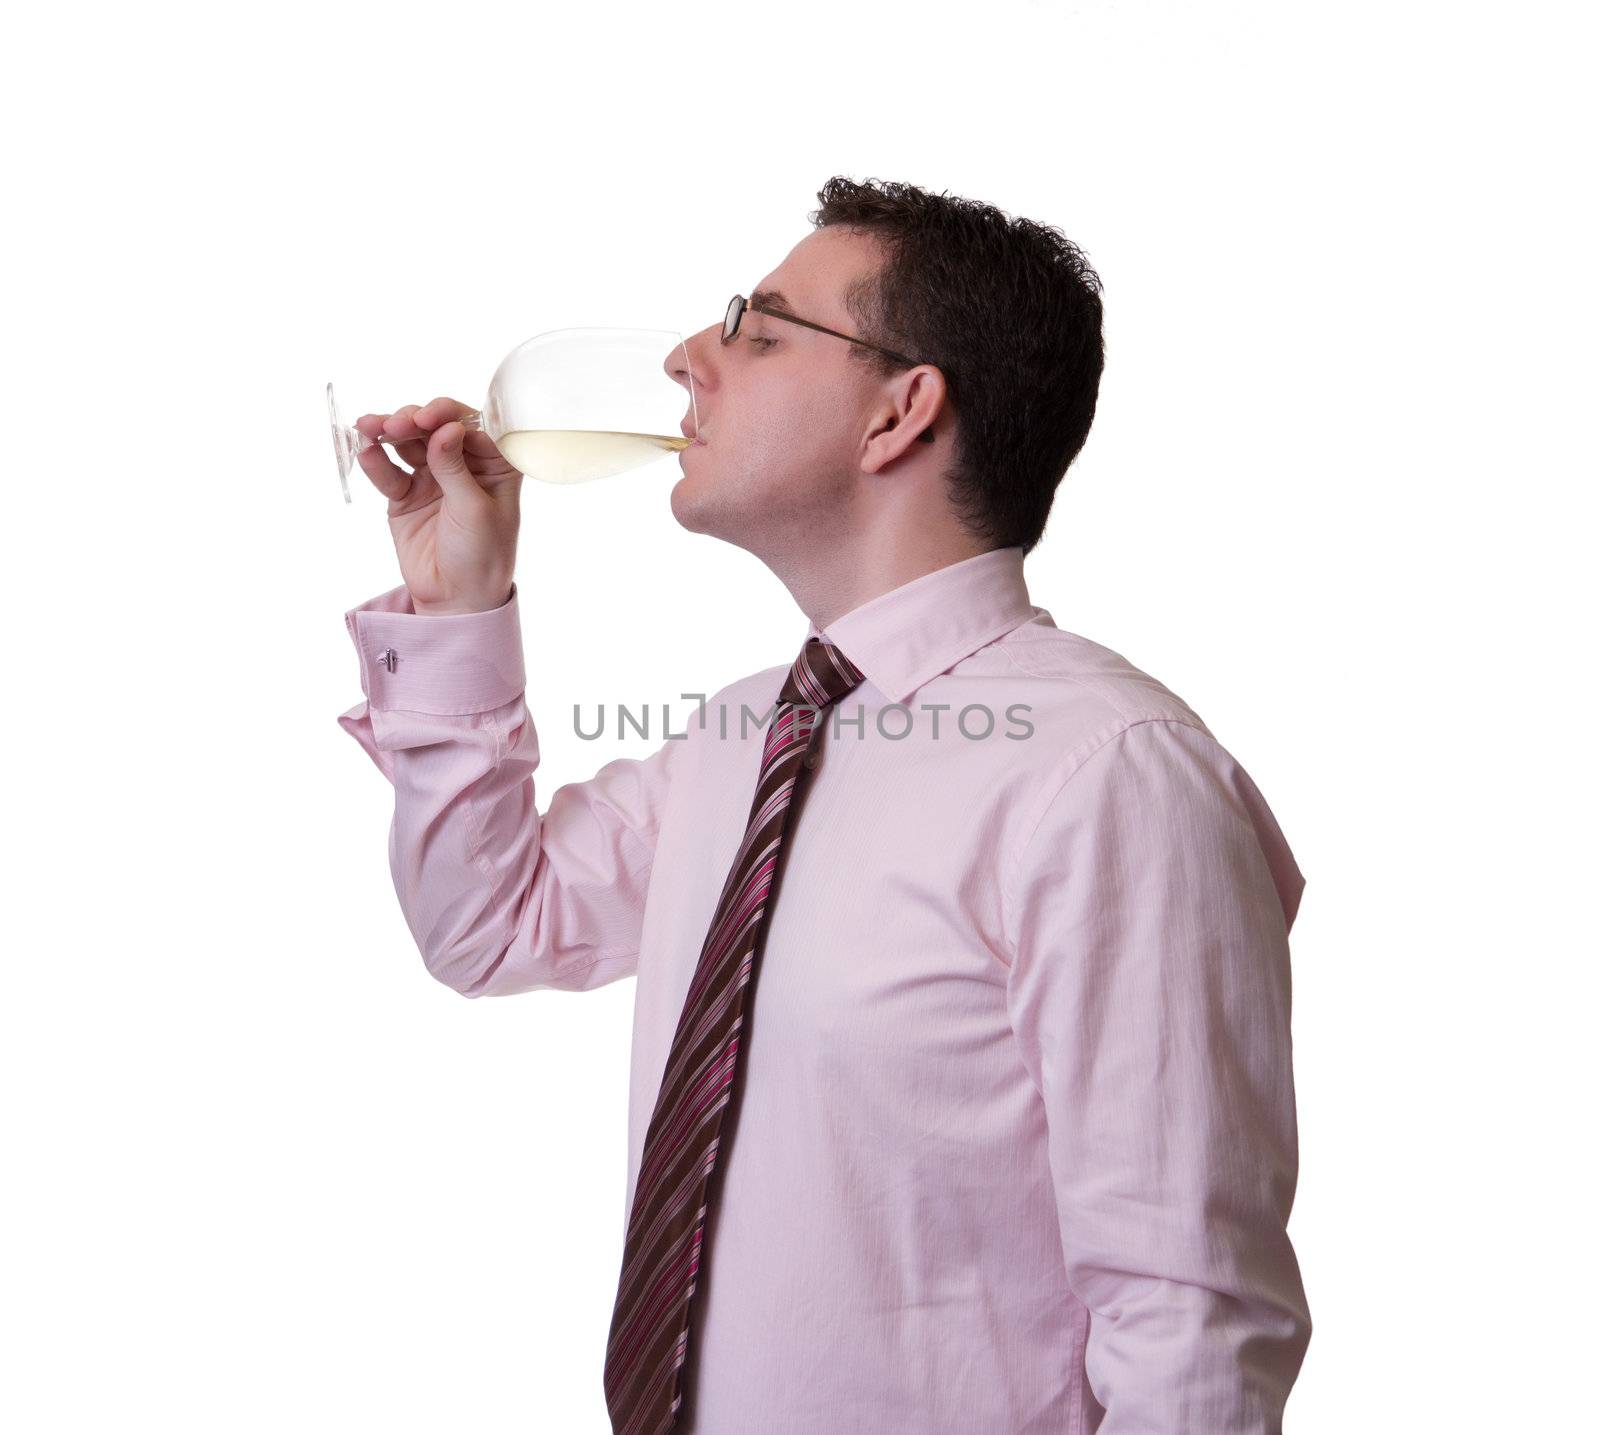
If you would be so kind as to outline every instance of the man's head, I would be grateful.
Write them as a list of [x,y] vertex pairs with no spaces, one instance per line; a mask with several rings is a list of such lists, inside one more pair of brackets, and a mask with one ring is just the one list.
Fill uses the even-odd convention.
[[[703,442],[680,455],[683,476],[672,491],[673,513],[685,527],[726,539],[766,559],[802,555],[819,534],[887,543],[963,544],[973,551],[1038,542],[1057,484],[1084,443],[1094,414],[1103,359],[1099,280],[1080,251],[1057,231],[965,199],[930,194],[909,185],[834,178],[820,190],[811,233],[747,296],[817,325],[919,361],[912,366],[841,338],[755,311],[746,312],[735,340],[723,345],[721,320],[687,340]],[[686,385],[679,353],[667,369]]]

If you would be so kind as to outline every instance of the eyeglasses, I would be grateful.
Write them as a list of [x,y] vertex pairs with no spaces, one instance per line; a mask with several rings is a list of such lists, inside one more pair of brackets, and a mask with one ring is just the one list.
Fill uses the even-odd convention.
[[[921,362],[898,353],[755,302],[747,302],[744,296],[735,294],[726,312],[721,341],[725,345],[733,340],[739,332],[743,316],[747,309],[767,316],[796,324],[878,352],[914,368]],[[935,436],[931,429],[924,429],[918,436],[920,441],[930,443],[935,441]]]

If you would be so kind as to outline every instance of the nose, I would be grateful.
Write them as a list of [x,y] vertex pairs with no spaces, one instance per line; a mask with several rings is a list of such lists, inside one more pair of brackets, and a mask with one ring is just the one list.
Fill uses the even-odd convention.
[[717,351],[721,325],[711,325],[688,337],[681,346],[675,346],[668,354],[663,364],[663,370],[668,377],[688,390],[689,386],[689,371],[692,367],[694,385],[697,391],[705,391],[710,385],[712,363],[711,356]]

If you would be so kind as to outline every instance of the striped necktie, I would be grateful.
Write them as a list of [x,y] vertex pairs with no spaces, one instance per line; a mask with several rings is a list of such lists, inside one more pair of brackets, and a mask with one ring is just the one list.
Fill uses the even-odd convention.
[[690,1300],[702,1259],[702,1235],[712,1200],[707,1187],[716,1162],[723,1111],[733,1096],[743,1012],[770,912],[788,811],[803,768],[812,766],[821,713],[862,681],[861,673],[830,641],[808,638],[780,694],[767,734],[747,828],[724,886],[681,1012],[643,1148],[628,1229],[604,1370],[605,1393],[614,1435],[656,1435],[675,1424],[683,1400]]

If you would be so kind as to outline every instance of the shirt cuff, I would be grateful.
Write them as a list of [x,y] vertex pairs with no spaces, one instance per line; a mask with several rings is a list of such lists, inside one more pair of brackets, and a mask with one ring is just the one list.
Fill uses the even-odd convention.
[[404,583],[344,613],[346,625],[359,657],[361,687],[371,709],[408,711],[445,715],[489,711],[517,697],[526,687],[517,590],[514,582],[508,600],[498,608],[478,613],[430,616],[417,614]]

